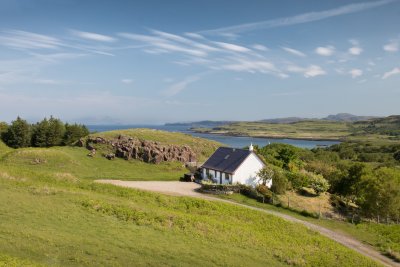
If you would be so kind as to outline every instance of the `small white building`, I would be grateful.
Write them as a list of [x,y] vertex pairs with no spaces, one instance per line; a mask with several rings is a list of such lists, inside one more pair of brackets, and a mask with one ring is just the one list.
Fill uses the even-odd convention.
[[[202,178],[207,180],[207,179],[219,184],[232,184],[239,183],[254,186],[259,183],[259,178],[257,174],[261,169],[265,167],[265,163],[253,152],[253,146],[250,144],[249,150],[233,148],[223,147],[218,148],[214,153],[201,167]],[[268,188],[272,186],[272,180],[267,183]]]

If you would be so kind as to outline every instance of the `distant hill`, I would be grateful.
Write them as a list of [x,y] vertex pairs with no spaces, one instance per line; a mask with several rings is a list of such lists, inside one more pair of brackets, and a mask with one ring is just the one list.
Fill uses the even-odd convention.
[[345,122],[367,121],[375,118],[379,118],[380,117],[372,116],[359,116],[347,113],[339,113],[335,115],[328,115],[327,117],[321,118],[309,118],[293,117],[289,117],[270,119],[265,119],[260,121],[263,122],[270,123],[283,124],[294,123],[302,121],[323,120],[331,121],[344,122]]
[[277,124],[284,124],[293,123],[301,121],[312,120],[319,120],[317,119],[313,119],[297,117],[286,117],[282,118],[268,119],[260,120],[260,122],[272,123]]
[[[274,124],[287,124],[299,122],[304,121],[315,121],[322,120],[329,121],[346,122],[367,121],[373,119],[380,118],[376,116],[359,116],[347,113],[339,113],[335,115],[329,115],[323,118],[313,118],[291,117],[276,118],[270,119],[263,119],[256,122],[262,122]],[[203,120],[205,121],[186,122],[170,123],[166,123],[165,126],[186,126],[189,128],[213,128],[234,123],[238,123],[240,121],[219,121]]]
[[356,128],[361,129],[366,133],[364,134],[377,134],[395,136],[400,136],[400,115],[392,115],[387,117],[381,118],[370,119],[369,121],[363,121],[355,122],[354,125]]
[[360,121],[365,121],[377,118],[379,117],[373,116],[359,116],[347,113],[339,113],[335,115],[330,115],[322,119],[322,120],[339,121],[353,122]]
[[166,123],[165,126],[186,126],[189,128],[210,128],[217,127],[223,125],[229,124],[234,122],[236,121],[219,121],[203,120],[205,121],[190,122],[186,122],[170,123]]

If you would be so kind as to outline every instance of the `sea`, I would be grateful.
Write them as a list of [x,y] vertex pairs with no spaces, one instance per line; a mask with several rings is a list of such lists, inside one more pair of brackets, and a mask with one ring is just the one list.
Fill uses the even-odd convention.
[[265,146],[272,143],[281,143],[288,144],[299,147],[304,148],[311,149],[317,147],[325,147],[340,143],[339,141],[332,141],[304,140],[292,139],[258,138],[250,137],[230,136],[191,132],[188,126],[176,125],[87,125],[88,129],[92,132],[99,132],[115,130],[119,130],[137,128],[144,128],[168,131],[171,132],[178,132],[188,134],[194,136],[216,141],[224,144],[230,147],[238,148],[242,148],[250,145],[251,144],[261,146]]

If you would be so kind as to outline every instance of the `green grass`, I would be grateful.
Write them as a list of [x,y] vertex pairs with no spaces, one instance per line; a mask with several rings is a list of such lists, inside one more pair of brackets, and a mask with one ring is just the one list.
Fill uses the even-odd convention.
[[130,180],[177,180],[185,170],[181,163],[149,164],[134,160],[130,161],[119,159],[109,161],[99,155],[93,158],[85,156],[89,152],[85,148],[69,147],[11,149],[0,144],[0,266],[150,266],[196,266],[200,265],[235,266],[377,266],[374,262],[302,226],[259,212],[227,204],[182,197],[175,197],[94,183],[93,179],[108,178]]
[[123,159],[117,159],[110,161],[97,154],[94,158],[86,156],[88,152],[85,148],[71,147],[55,147],[53,148],[28,148],[12,150],[4,155],[0,160],[0,172],[7,173],[13,176],[25,175],[26,176],[51,176],[75,179],[88,179],[92,180],[99,179],[143,180],[178,180],[180,176],[187,171],[181,163],[175,162],[168,162],[157,165],[146,163],[136,160],[127,161]]
[[212,129],[206,128],[197,128],[193,131],[200,132],[218,134],[258,137],[277,138],[308,139],[335,140],[342,140],[366,142],[374,142],[382,144],[398,143],[400,139],[399,135],[392,134],[399,132],[399,124],[389,120],[386,124],[382,123],[375,123],[376,129],[371,131],[368,127],[372,122],[358,122],[354,123],[348,122],[342,122],[318,120],[310,120],[291,123],[282,123],[278,124],[274,123],[258,122],[238,122],[216,127]]
[[400,225],[393,224],[389,225],[364,222],[357,224],[353,224],[343,221],[324,219],[315,219],[311,217],[305,217],[299,214],[301,212],[294,212],[280,207],[272,206],[274,205],[260,203],[255,200],[239,194],[235,194],[231,195],[223,195],[218,197],[231,200],[236,202],[268,210],[276,211],[290,215],[328,228],[346,234],[374,247],[383,253],[390,251],[393,251],[395,254],[400,255]]
[[308,266],[378,266],[374,262],[306,228],[263,213],[227,204],[182,197],[175,197],[99,184],[94,184],[88,181],[75,183],[41,178],[9,179],[0,177],[0,250],[7,258],[0,257],[0,266],[14,260],[35,264],[63,266],[197,266],[285,266],[289,265]]
[[222,126],[216,128],[211,130],[207,129],[199,130],[214,133],[230,135],[239,135],[257,137],[282,138],[309,139],[317,139],[336,140],[344,138],[350,134],[350,124],[343,122],[317,121],[302,121],[300,122],[285,124],[277,124],[261,122],[240,122]]
[[[89,152],[86,148],[70,147],[34,148],[12,149],[0,142],[0,176],[17,176],[21,175],[28,176],[50,176],[59,177],[59,179],[91,179],[89,180],[102,179],[139,180],[178,180],[187,170],[181,162],[164,162],[160,164],[150,164],[135,160],[126,160],[117,158],[111,161],[102,157],[100,151],[94,158],[86,156]],[[146,129],[134,129],[132,130],[114,131],[94,134],[94,136],[101,136],[107,138],[115,138],[120,134],[146,140],[156,141],[165,144],[188,145],[203,159],[211,155],[220,144],[216,142],[179,133],[175,133]]]

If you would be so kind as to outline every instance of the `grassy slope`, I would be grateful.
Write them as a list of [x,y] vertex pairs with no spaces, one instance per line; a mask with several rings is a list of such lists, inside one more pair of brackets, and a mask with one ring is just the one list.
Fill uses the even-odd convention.
[[[229,199],[240,203],[265,209],[278,211],[284,213],[294,216],[331,229],[337,231],[347,234],[365,243],[369,244],[384,253],[391,249],[393,251],[400,256],[400,225],[388,225],[364,222],[357,225],[341,221],[322,219],[316,219],[309,217],[305,217],[286,209],[277,207],[267,204],[263,204],[242,195],[235,194],[230,196],[220,196],[223,198]],[[299,204],[292,200],[292,206],[299,209],[301,211],[305,207],[300,208]],[[305,210],[312,212],[316,212],[315,207],[310,209],[305,208]],[[282,200],[286,199],[282,196]]]
[[[2,177],[0,183],[0,250],[7,258],[47,265],[78,266],[139,266],[143,265],[158,266],[198,266],[202,265],[255,266],[283,266],[288,265],[311,266],[376,266],[370,260],[323,237],[303,227],[266,214],[222,203],[217,203],[196,199],[174,197],[98,184],[93,184],[87,181],[81,182],[61,181],[50,178],[38,178],[12,179]],[[0,266],[4,258],[0,256]]]
[[[32,175],[53,176],[63,179],[70,179],[74,180],[81,179],[103,179],[140,180],[178,180],[180,176],[187,171],[180,162],[174,162],[164,163],[157,165],[144,163],[136,160],[127,161],[122,159],[116,159],[111,161],[107,160],[103,157],[99,153],[93,158],[87,156],[88,152],[85,148],[71,147],[35,148],[11,149],[0,142],[0,174],[6,175],[17,176],[23,175],[28,177]],[[190,135],[145,129],[115,131],[95,134],[95,136],[100,136],[112,138],[121,134],[147,140],[157,141],[161,143],[181,145],[189,145],[200,155],[202,159],[209,156],[219,145],[219,143],[200,138],[192,137]]]
[[218,127],[216,130],[211,130],[211,133],[215,133],[231,135],[246,135],[256,137],[285,138],[315,139],[337,140],[350,134],[350,128],[348,123],[341,122],[319,121],[301,121],[301,122],[286,124],[276,124],[260,122],[244,122],[234,123]]
[[[0,265],[11,266],[43,264],[48,265],[133,265],[156,265],[160,262],[169,265],[210,264],[210,258],[215,265],[266,265],[279,266],[289,263],[301,265],[329,265],[368,266],[373,264],[362,257],[297,225],[290,224],[273,217],[225,205],[184,198],[176,198],[102,185],[91,185],[90,179],[109,178],[136,180],[176,180],[184,171],[179,164],[151,165],[136,161],[115,160],[111,162],[100,157],[90,158],[86,156],[87,151],[81,148],[61,147],[46,149],[10,149],[0,143],[0,204],[0,251]],[[37,158],[41,163],[34,163]]]

